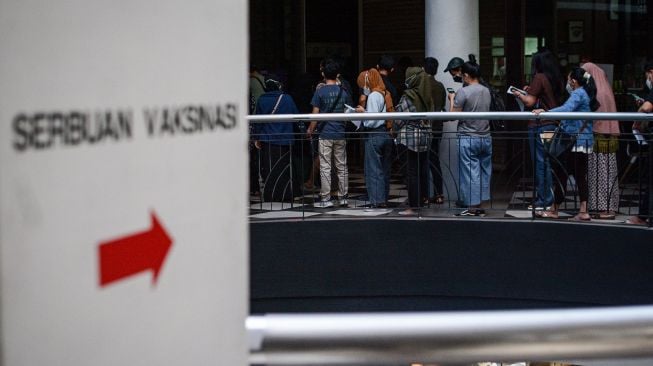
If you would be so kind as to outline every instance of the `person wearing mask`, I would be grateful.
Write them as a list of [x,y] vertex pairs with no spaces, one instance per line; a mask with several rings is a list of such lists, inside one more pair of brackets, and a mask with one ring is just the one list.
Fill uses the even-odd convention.
[[[431,145],[429,151],[428,163],[433,183],[434,196],[429,198],[429,203],[444,204],[443,183],[439,152],[443,128],[443,121],[431,121],[432,133]],[[446,92],[444,85],[435,78],[439,64],[438,60],[432,57],[426,57],[424,65],[424,70],[429,76],[427,79],[433,99],[433,112],[441,112],[445,110]]]
[[464,83],[462,72],[462,65],[466,62],[462,58],[458,57],[453,57],[449,62],[447,66],[444,71],[450,73],[452,77],[454,82],[459,83]]
[[[392,147],[392,140],[386,128],[386,120],[364,120],[362,123],[364,127],[365,139],[364,173],[370,208],[386,207],[389,192],[390,170]],[[357,78],[357,84],[367,98],[366,108],[360,105],[355,110],[359,113],[381,113],[392,110],[392,95],[387,91],[379,70],[373,69],[362,71]]]
[[[532,67],[533,73],[530,85],[523,87],[527,94],[517,92],[513,94],[528,108],[549,110],[558,106],[564,89],[564,82],[558,66],[558,60],[549,49],[534,53],[532,57]],[[529,120],[528,125],[528,136],[534,172],[535,197],[529,208],[538,211],[550,208],[554,201],[553,190],[551,163],[544,150],[544,146],[540,137],[542,133],[550,132],[555,130],[557,122],[548,120]]]
[[[335,168],[338,181],[338,206],[348,206],[348,175],[345,130],[345,121],[332,121],[312,121],[307,130],[308,137],[311,138],[319,126],[319,139],[318,143],[319,161],[319,167],[321,183],[320,195],[321,201],[315,204],[316,207],[325,208],[335,205],[331,199],[331,176],[332,164]],[[316,90],[311,102],[313,109],[312,113],[343,113],[345,104],[351,104],[351,97],[347,91],[338,84],[339,67],[338,63],[332,60],[327,60],[322,73],[325,80],[325,85]]]
[[[428,167],[427,160],[431,139],[431,131],[430,120],[399,120],[394,122],[394,128],[398,130],[397,143],[404,147],[407,162],[406,167],[409,207],[405,210],[399,212],[400,215],[415,215],[417,210],[428,195]],[[407,67],[405,74],[405,91],[395,109],[398,112],[427,112],[433,110],[433,99],[430,88],[426,80],[430,77],[424,71],[422,67]]]
[[[291,148],[294,143],[294,136],[293,123],[282,121],[284,122],[259,123],[253,124],[253,138],[255,147],[260,151],[260,174],[263,180],[263,195],[264,201],[277,201],[290,199],[300,190],[296,179],[292,180],[290,161]],[[266,78],[265,85],[266,92],[259,97],[256,107],[255,114],[295,114],[299,113],[292,97],[283,91],[282,83],[275,76],[271,75]]]
[[[589,190],[588,209],[596,219],[614,219],[619,206],[619,197],[617,155],[620,134],[619,121],[615,120],[597,120],[593,122],[594,144],[593,152],[588,157],[588,184]],[[595,83],[597,90],[596,98],[600,105],[597,112],[617,112],[616,104],[613,91],[609,81],[603,69],[591,62],[586,62],[582,66],[591,76]]]
[[[645,158],[639,160],[640,171],[642,172],[639,177],[640,181],[639,208],[639,212],[637,216],[630,217],[626,222],[627,224],[644,225],[651,222],[650,212],[651,196],[651,188],[649,184],[650,175],[653,174],[653,160],[650,156],[651,146],[653,142],[650,135],[653,131],[650,121],[638,121],[633,124],[633,132],[637,131],[648,137],[647,139],[649,155]],[[653,113],[653,59],[645,63],[644,70],[646,83],[649,93],[640,107],[637,112],[644,113]]]
[[[588,196],[587,168],[588,156],[593,150],[592,120],[563,120],[560,124],[561,130],[570,135],[577,137],[572,147],[558,157],[560,164],[554,165],[554,171],[559,180],[558,184],[555,184],[554,203],[550,210],[536,212],[536,217],[547,218],[559,218],[558,207],[564,202],[568,176],[569,172],[574,176],[580,201],[580,212],[569,220],[576,221],[591,221],[587,208]],[[591,75],[582,68],[576,66],[569,74],[566,88],[570,96],[563,105],[549,110],[549,112],[584,112],[597,111],[599,104],[596,98],[596,87]],[[540,108],[532,111],[537,116],[545,110]]]
[[[490,125],[489,120],[459,120],[457,137],[459,152],[459,198],[462,204],[468,208],[461,212],[456,216],[484,216],[485,212],[481,207],[482,203],[490,199],[490,184],[492,169],[492,139],[490,133]],[[461,66],[461,71],[464,85],[466,85],[455,93],[449,94],[451,112],[489,112],[491,103],[491,95],[489,89],[480,83],[480,68],[472,54],[470,60]]]
[[[384,54],[379,57],[376,65],[376,69],[379,73],[385,86],[386,91],[390,93],[392,97],[392,104],[393,106],[397,104],[399,99],[399,96],[396,88],[393,84],[390,79],[390,74],[394,72],[395,64],[395,59],[390,55]],[[365,106],[367,96],[361,91],[359,101],[359,105]]]

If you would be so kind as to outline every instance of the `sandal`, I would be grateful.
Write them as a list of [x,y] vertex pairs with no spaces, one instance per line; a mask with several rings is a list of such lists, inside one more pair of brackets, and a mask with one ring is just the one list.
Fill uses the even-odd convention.
[[[586,213],[585,214],[581,213],[578,214],[568,219],[568,221],[586,222],[591,221],[591,217]],[[586,215],[588,216],[583,216]]]
[[536,211],[534,214],[534,216],[538,218],[553,219],[557,219],[559,218],[559,214],[557,212],[551,211]]
[[608,220],[613,220],[617,217],[616,216],[614,213],[606,212],[599,212],[601,213],[597,213],[591,214],[591,218],[593,219]]

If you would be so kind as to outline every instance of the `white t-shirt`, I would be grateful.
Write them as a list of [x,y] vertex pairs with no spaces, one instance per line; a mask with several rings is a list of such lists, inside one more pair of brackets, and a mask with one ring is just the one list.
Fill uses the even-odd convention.
[[[379,92],[372,92],[367,96],[366,112],[371,113],[377,113],[386,112],[385,97]],[[363,123],[366,129],[373,129],[378,128],[385,125],[385,120],[365,120]]]

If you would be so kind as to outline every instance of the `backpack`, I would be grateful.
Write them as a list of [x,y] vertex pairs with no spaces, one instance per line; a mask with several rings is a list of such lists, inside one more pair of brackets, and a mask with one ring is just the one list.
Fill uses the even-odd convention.
[[[491,97],[490,110],[492,112],[506,112],[505,102],[502,96],[496,89],[489,85],[485,85],[488,89],[490,93]],[[490,120],[490,127],[491,131],[496,132],[506,131],[506,120]]]

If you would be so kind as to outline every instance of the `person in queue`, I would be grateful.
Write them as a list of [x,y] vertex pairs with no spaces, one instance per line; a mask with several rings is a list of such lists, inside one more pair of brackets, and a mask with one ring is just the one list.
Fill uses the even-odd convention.
[[[429,198],[429,203],[434,203],[439,205],[444,203],[443,183],[439,151],[443,128],[443,121],[431,121],[432,135],[431,146],[429,150],[429,156],[428,163],[433,183],[433,196]],[[432,57],[426,57],[424,63],[424,71],[430,76],[427,81],[431,89],[431,93],[433,98],[433,112],[441,112],[445,110],[446,97],[447,93],[443,84],[435,78],[439,64],[438,60]]]
[[[543,50],[532,55],[532,68],[533,72],[532,79],[529,85],[524,87],[526,94],[517,91],[512,94],[521,101],[528,108],[549,110],[558,106],[564,90],[564,82],[558,66],[557,59],[550,50]],[[528,209],[538,211],[548,209],[552,206],[554,200],[552,187],[553,187],[552,179],[551,162],[544,150],[544,146],[540,137],[542,133],[554,131],[557,123],[550,120],[528,120],[528,132],[529,144],[534,170],[535,196]]]
[[[588,189],[587,172],[588,156],[593,150],[593,137],[592,128],[593,122],[589,120],[563,120],[560,124],[562,130],[569,135],[576,136],[575,143],[558,157],[560,164],[554,164],[554,171],[560,182],[555,184],[554,203],[550,210],[536,212],[536,217],[547,218],[559,218],[558,209],[564,200],[569,172],[574,176],[580,201],[580,208],[579,213],[572,217],[572,221],[591,221],[587,206],[589,193]],[[568,74],[567,89],[570,96],[563,105],[549,110],[549,112],[584,112],[597,111],[599,104],[596,98],[597,93],[595,84],[590,74],[580,67],[576,67]],[[545,110],[540,108],[532,111],[537,116]]]
[[[285,169],[290,163],[291,149],[294,143],[294,124],[287,121],[266,123],[258,123],[253,125],[253,137],[255,146],[260,152],[260,174],[263,180],[263,201],[277,201],[290,199],[299,192],[297,178],[292,179],[291,171]],[[299,113],[293,98],[283,90],[283,85],[275,75],[268,75],[264,83],[266,92],[259,97],[256,105],[255,114],[295,114]]]
[[[633,132],[637,131],[642,134],[647,141],[647,145],[639,145],[643,148],[645,146],[648,148],[648,154],[645,159],[640,159],[640,170],[643,174],[640,175],[640,179],[639,210],[638,215],[630,217],[626,222],[627,224],[644,225],[651,222],[652,219],[650,215],[651,188],[649,182],[652,166],[652,161],[650,155],[651,148],[650,147],[653,143],[653,139],[651,139],[651,133],[653,129],[650,121],[638,121],[633,124]],[[653,59],[645,63],[644,70],[646,83],[649,93],[640,107],[637,112],[644,113],[653,113]]]
[[[492,141],[489,120],[459,120],[457,134],[459,153],[459,198],[461,203],[468,208],[456,215],[459,216],[485,216],[485,210],[481,208],[482,203],[490,200],[490,183],[492,172]],[[474,55],[469,55],[470,59],[461,66],[464,87],[454,93],[449,94],[451,112],[489,112],[491,103],[491,95],[489,89],[480,82],[480,67],[476,62]]]
[[[363,120],[365,135],[364,176],[371,209],[387,207],[387,202],[389,191],[391,157],[392,151],[392,139],[386,128],[386,122],[383,118],[376,120]],[[386,88],[378,69],[373,68],[361,72],[357,79],[357,83],[366,97],[366,107],[358,105],[356,109],[357,113],[382,113],[393,110],[392,95]]]
[[[396,120],[393,127],[398,131],[397,144],[404,148],[406,156],[406,168],[409,207],[398,214],[402,215],[415,215],[417,210],[428,196],[428,152],[431,141],[431,131],[430,120]],[[405,84],[406,88],[398,105],[394,107],[397,112],[427,112],[433,110],[433,100],[430,88],[426,80],[430,76],[420,67],[407,67],[405,74]]]
[[[588,210],[595,219],[615,219],[619,204],[619,189],[618,185],[619,179],[617,160],[617,152],[619,145],[620,126],[618,120],[595,120],[593,124],[594,146],[592,153],[588,155],[588,185],[589,189]],[[597,99],[600,105],[597,112],[617,113],[615,97],[610,83],[605,72],[594,63],[586,62],[582,66],[591,76],[595,82],[597,90]]]

